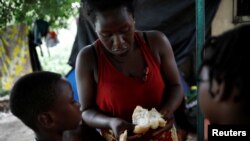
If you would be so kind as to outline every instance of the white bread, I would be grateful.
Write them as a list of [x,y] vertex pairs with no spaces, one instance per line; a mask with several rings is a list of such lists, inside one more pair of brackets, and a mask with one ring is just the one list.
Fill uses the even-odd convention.
[[150,120],[150,124],[152,129],[157,129],[159,127],[164,127],[166,125],[166,121],[163,119],[161,114],[154,108],[152,108],[149,112]]
[[144,133],[148,131],[150,127],[149,120],[149,113],[147,112],[150,112],[146,109],[144,109],[140,106],[137,106],[134,110],[133,114],[132,115],[132,123],[136,125],[134,129],[134,133],[139,134],[140,134]]
[[139,134],[143,134],[147,132],[150,128],[153,129],[157,129],[159,127],[164,127],[166,125],[166,121],[163,119],[161,114],[154,108],[152,108],[149,112],[148,110],[141,107],[142,106],[137,106],[134,111],[132,117],[132,123],[136,125],[134,131],[134,133]]
[[127,130],[126,130],[120,135],[119,140],[120,141],[127,141]]
[[136,134],[143,134],[147,132],[150,128],[150,125],[136,125],[133,132]]

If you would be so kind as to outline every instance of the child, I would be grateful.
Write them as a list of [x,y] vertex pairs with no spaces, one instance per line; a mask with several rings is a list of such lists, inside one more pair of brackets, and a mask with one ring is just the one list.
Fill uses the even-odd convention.
[[26,75],[20,78],[14,85],[11,91],[10,100],[10,108],[12,113],[21,120],[21,121],[35,132],[37,141],[78,141],[82,140],[87,141],[97,141],[102,140],[96,130],[88,127],[82,123],[80,107],[79,103],[74,100],[73,95],[72,89],[70,83],[66,79],[62,78],[60,74],[49,72],[35,72]]
[[199,94],[199,103],[203,112],[205,117],[213,124],[250,124],[250,111],[249,104],[250,100],[249,89],[250,74],[249,63],[250,55],[248,50],[249,46],[250,34],[250,25],[244,25],[231,30],[217,37],[212,38],[208,40],[204,47],[203,61],[201,66],[200,73]]

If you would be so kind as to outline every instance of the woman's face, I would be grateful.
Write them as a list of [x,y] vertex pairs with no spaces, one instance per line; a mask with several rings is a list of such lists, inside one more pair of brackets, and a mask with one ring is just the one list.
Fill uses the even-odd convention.
[[131,13],[128,12],[126,8],[122,7],[102,12],[97,12],[96,14],[95,29],[100,40],[104,46],[107,50],[109,52],[114,55],[121,55],[126,53],[133,47],[134,43],[134,21]]

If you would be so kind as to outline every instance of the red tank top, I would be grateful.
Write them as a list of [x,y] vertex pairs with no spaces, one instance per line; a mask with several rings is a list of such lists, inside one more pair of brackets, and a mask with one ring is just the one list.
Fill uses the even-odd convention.
[[101,42],[97,39],[96,47],[98,59],[98,78],[97,95],[96,102],[100,110],[112,116],[118,117],[126,120],[131,122],[132,116],[133,111],[137,105],[141,105],[142,107],[150,109],[154,107],[159,110],[160,105],[162,101],[163,93],[165,85],[160,72],[160,65],[156,59],[153,55],[150,49],[146,44],[142,38],[135,31],[134,37],[136,42],[137,42],[149,69],[148,77],[146,81],[143,81],[143,79],[137,78],[133,78],[125,75],[117,70],[111,63],[107,57],[104,52],[100,51],[101,47]]

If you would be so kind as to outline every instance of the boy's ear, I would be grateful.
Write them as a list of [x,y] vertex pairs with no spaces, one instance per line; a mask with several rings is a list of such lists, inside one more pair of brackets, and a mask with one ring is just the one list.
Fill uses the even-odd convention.
[[54,125],[54,120],[55,122],[53,114],[49,112],[45,112],[38,115],[38,120],[39,124],[46,128],[52,128]]
[[213,79],[212,82],[211,90],[214,95],[214,100],[217,101],[223,101],[224,99],[224,91],[225,83],[223,82],[219,83],[217,80]]

